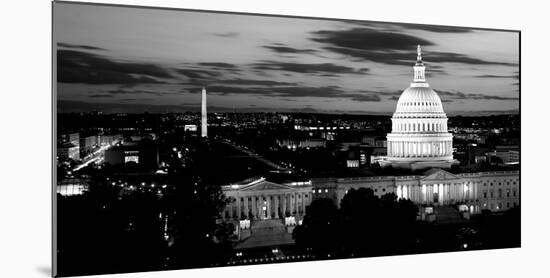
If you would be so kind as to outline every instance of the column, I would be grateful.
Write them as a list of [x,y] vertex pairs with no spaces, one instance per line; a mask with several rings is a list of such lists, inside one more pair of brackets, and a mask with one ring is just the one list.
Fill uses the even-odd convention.
[[302,215],[305,215],[305,193],[301,193],[302,210]]
[[272,197],[273,196],[269,195],[266,197],[267,203],[267,211],[268,219],[271,219],[272,217],[273,206]]
[[478,199],[478,192],[479,188],[479,184],[477,181],[473,183],[474,185],[474,189],[473,193],[474,199]]
[[424,157],[428,156],[428,144],[425,142],[423,142],[422,145],[422,157]]
[[284,195],[281,195],[282,209],[282,217],[286,217],[286,194],[282,194]]
[[422,186],[426,188],[425,189],[423,195],[423,201],[426,205],[428,203],[429,197],[428,199],[429,191],[429,187],[428,185],[424,185]]
[[290,208],[289,212],[290,210],[290,215],[294,216],[294,200],[293,196],[294,198],[294,193],[292,193],[288,195],[288,203]]
[[256,219],[257,217],[257,204],[256,200],[257,196],[253,196],[251,197],[252,201],[251,210],[253,219]]
[[237,213],[236,217],[239,221],[241,218],[241,196],[237,195]]
[[245,196],[244,199],[244,213],[246,218],[249,219],[249,214],[250,216],[249,209],[248,200],[248,196]]
[[275,200],[274,198],[275,204],[275,218],[279,218],[279,199],[280,195],[276,195],[274,196]]
[[301,215],[299,214],[298,203],[298,194],[296,193],[294,193],[294,206],[296,213],[296,215]]

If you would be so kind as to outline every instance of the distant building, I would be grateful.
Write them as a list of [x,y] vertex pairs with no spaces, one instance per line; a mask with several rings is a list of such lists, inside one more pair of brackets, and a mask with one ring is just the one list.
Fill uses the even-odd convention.
[[79,146],[80,142],[80,136],[78,132],[73,133],[63,134],[61,136],[62,142],[68,142],[76,146]]
[[115,134],[113,135],[103,135],[99,136],[100,145],[114,145],[114,144],[123,140],[123,138],[122,134]]
[[320,198],[331,198],[338,207],[345,194],[351,189],[366,188],[371,188],[378,197],[388,193],[395,193],[398,198],[409,199],[420,206],[461,205],[466,205],[470,213],[474,214],[486,209],[492,211],[503,211],[520,205],[520,188],[519,171],[504,171],[469,173],[453,174],[441,169],[431,169],[420,175],[400,176],[379,176],[335,178],[312,178],[312,184],[313,200]]
[[63,160],[69,159],[78,160],[80,159],[80,155],[79,146],[74,144],[70,142],[65,142],[67,143],[62,143],[58,144],[57,149],[57,155],[58,159]]
[[294,150],[304,148],[314,148],[325,147],[327,142],[323,139],[306,138],[300,139],[285,138],[283,139],[277,139],[276,141],[279,146],[288,148]]
[[57,193],[63,196],[67,196],[82,195],[87,189],[88,191],[88,181],[83,179],[73,178],[69,178],[71,179],[65,179],[59,182],[58,183],[56,187],[56,193]]
[[80,137],[79,140],[80,153],[80,157],[85,157],[88,153],[93,151],[93,149],[97,146],[99,142],[99,138],[98,135],[92,135],[90,136]]
[[519,146],[496,146],[496,148],[492,151],[487,153],[488,160],[491,161],[491,158],[494,157],[498,158],[498,164],[502,163],[503,164],[519,164],[520,155],[519,150]]
[[108,163],[112,165],[123,165],[129,163],[134,163],[141,168],[146,169],[154,169],[158,168],[159,162],[159,156],[158,147],[154,141],[142,141],[140,142],[126,142],[123,144],[115,146],[105,151],[105,163]]
[[188,124],[184,125],[184,131],[189,132],[196,132],[197,130],[197,125],[193,124]]

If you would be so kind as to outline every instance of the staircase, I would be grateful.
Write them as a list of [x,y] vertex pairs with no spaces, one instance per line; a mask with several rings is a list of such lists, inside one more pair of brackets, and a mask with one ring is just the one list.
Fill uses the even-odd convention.
[[265,220],[261,220],[253,221],[251,225],[250,231],[251,231],[250,237],[236,244],[235,249],[245,249],[262,247],[286,245],[295,243],[294,242],[291,235],[287,232],[282,220],[280,219],[269,219]]
[[436,219],[436,223],[440,224],[444,224],[457,223],[464,222],[466,221],[461,215],[457,209],[453,206],[436,206],[435,209]]
[[255,235],[275,234],[278,233],[285,232],[286,230],[284,225],[280,219],[270,219],[266,220],[254,221],[251,225],[251,233]]

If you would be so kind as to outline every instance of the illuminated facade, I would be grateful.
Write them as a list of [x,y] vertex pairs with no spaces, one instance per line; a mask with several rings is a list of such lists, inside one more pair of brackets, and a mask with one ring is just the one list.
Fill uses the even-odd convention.
[[458,162],[453,157],[452,134],[447,131],[447,117],[443,109],[441,100],[435,91],[431,89],[425,78],[425,67],[422,60],[421,48],[418,46],[417,62],[414,66],[414,79],[408,88],[403,91],[397,103],[397,107],[392,119],[392,132],[387,135],[387,157],[379,162],[383,166],[391,166],[397,168],[424,169],[436,167],[441,168],[449,168]]
[[322,178],[312,179],[312,185],[313,199],[324,198],[333,199],[338,206],[349,189],[371,188],[378,197],[388,193],[394,193],[399,198],[409,199],[419,206],[465,205],[471,213],[479,213],[484,209],[495,211],[507,210],[520,204],[519,171],[501,171],[453,174],[441,169],[434,168],[420,175],[398,176],[383,176],[336,178]]
[[223,220],[241,220],[245,219],[256,220],[260,220],[277,219],[292,216],[296,218],[302,218],[305,213],[305,209],[312,201],[311,191],[312,191],[311,183],[305,182],[293,185],[284,185],[266,181],[265,178],[261,178],[247,183],[223,186],[222,189],[225,195],[230,201],[222,214]]

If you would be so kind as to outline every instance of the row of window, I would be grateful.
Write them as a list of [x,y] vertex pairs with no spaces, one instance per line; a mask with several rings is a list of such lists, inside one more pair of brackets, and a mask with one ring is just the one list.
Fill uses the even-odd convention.
[[[499,188],[497,192],[498,196],[498,198],[502,198],[503,197],[503,193],[502,189]],[[513,189],[515,190],[512,190],[512,195],[513,197],[517,197],[517,190]],[[489,193],[490,198],[494,198],[494,192],[492,189]],[[485,198],[486,200],[488,192],[486,191],[484,191],[483,194],[483,198]],[[506,197],[510,197],[510,193],[511,193],[509,189],[506,192]]]
[[[489,204],[489,208],[492,210],[495,210],[504,209],[503,204],[504,203],[499,202],[496,206],[493,203]],[[512,207],[510,206],[516,207],[518,204],[515,202],[512,203],[508,202],[506,204],[506,209],[508,209]],[[484,204],[485,208],[487,205],[488,204]]]
[[[493,182],[489,182],[490,187],[491,186],[494,186],[496,183],[498,186],[502,186],[503,184],[504,183],[500,181],[498,182],[495,180],[491,181]],[[512,185],[516,185],[518,183],[515,181],[511,181]],[[506,181],[506,184],[504,185],[510,185],[510,181]],[[483,182],[483,186],[487,186],[487,182]]]
[[414,131],[429,132],[434,132],[445,131],[444,128],[444,123],[397,123],[393,126],[395,130],[396,128],[400,131],[411,132],[411,131],[416,132]]
[[439,105],[438,103],[434,102],[405,102],[400,104],[403,106],[407,106],[405,107],[412,106],[421,106],[438,107]]

